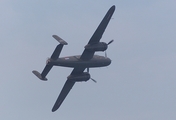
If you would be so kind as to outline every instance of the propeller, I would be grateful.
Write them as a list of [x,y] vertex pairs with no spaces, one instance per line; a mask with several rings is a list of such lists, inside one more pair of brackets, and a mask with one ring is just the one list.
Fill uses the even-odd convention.
[[92,78],[90,78],[93,82],[97,83],[97,81]]
[[[107,45],[109,45],[115,40],[112,40],[108,42]],[[107,53],[105,49],[105,57],[107,57]]]
[[112,41],[109,41],[107,45],[111,44],[114,40],[110,40]]
[[[91,78],[90,78],[93,82],[97,83],[97,81],[95,79]],[[89,68],[87,68],[87,72],[89,73]]]

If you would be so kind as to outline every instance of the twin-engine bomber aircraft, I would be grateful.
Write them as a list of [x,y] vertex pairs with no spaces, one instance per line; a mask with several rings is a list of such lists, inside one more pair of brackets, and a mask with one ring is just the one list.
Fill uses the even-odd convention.
[[[48,81],[47,80],[46,76],[53,66],[58,66],[69,67],[74,68],[70,75],[67,78],[67,80],[64,85],[59,96],[58,97],[52,109],[52,112],[56,111],[60,106],[73,86],[75,83],[76,82],[88,81],[90,79],[96,82],[95,80],[91,78],[89,72],[89,68],[100,67],[102,67],[107,66],[111,64],[111,60],[105,54],[105,58],[104,56],[94,55],[95,52],[100,51],[105,51],[108,47],[109,44],[113,42],[113,40],[112,39],[109,43],[101,42],[100,41],[100,40],[112,16],[115,10],[115,6],[113,5],[108,11],[98,27],[91,38],[90,39],[88,43],[84,48],[85,48],[82,54],[82,55],[73,56],[67,57],[63,57],[59,58],[59,56],[64,45],[67,45],[67,42],[66,42],[62,39],[56,35],[53,35],[53,37],[61,44],[57,45],[57,46],[54,51],[50,58],[48,59],[45,67],[41,74],[37,71],[32,71],[38,78],[44,81]],[[84,72],[85,69],[87,69],[87,72]]]

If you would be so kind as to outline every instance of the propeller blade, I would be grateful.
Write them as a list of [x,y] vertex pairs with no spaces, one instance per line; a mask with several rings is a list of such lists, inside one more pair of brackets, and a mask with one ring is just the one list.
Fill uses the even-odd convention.
[[[90,78],[93,82],[97,83],[97,81],[92,78]],[[89,73],[89,68],[87,68],[87,72]]]
[[97,83],[97,81],[92,78],[90,78],[93,82]]
[[[112,40],[108,42],[107,45],[111,44],[114,40]],[[105,50],[105,57],[107,57],[107,54]]]
[[110,44],[115,40],[110,40],[112,41],[109,41],[108,46]]

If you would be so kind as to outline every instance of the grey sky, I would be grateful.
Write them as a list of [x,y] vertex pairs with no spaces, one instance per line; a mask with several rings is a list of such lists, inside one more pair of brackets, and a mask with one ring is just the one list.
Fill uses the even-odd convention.
[[[176,67],[176,21],[176,0],[109,0],[84,1],[78,0],[72,1],[64,0],[66,1],[55,0],[49,1],[45,0],[41,1],[32,0],[28,1],[18,0],[0,0],[0,45],[1,63],[0,71],[1,75],[0,86],[0,120],[55,120],[57,119],[68,120],[72,119],[77,120],[130,120],[176,120],[176,77],[175,73]],[[90,69],[91,76],[99,82],[96,84],[91,81],[76,84],[66,99],[61,106],[56,112],[52,113],[51,109],[65,82],[72,69],[60,67],[54,67],[46,78],[50,79],[46,82],[41,81],[33,75],[31,71],[35,69],[41,71],[44,67],[46,58],[50,56],[58,43],[51,36],[56,34],[68,42],[68,46],[64,46],[61,56],[74,55],[82,54],[83,49],[107,11],[112,5],[116,5],[116,10],[101,40],[107,42],[114,38],[114,43],[110,45],[107,51],[108,55],[112,60],[112,64],[110,66],[103,68]],[[104,53],[98,53],[96,54],[104,55]]]

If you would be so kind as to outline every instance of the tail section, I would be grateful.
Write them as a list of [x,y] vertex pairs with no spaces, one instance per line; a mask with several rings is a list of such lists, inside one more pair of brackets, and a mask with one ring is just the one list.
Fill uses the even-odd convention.
[[54,51],[52,55],[51,54],[51,59],[54,60],[58,59],[59,56],[64,45],[67,45],[68,43],[58,36],[57,35],[53,35],[53,39],[54,38],[61,44],[57,45],[57,46]]
[[52,54],[50,59],[55,60],[59,58],[57,57],[59,57],[63,47],[63,44],[59,44],[59,46],[58,44],[53,53],[54,54]]
[[54,37],[59,43],[64,45],[68,45],[68,43],[58,36],[57,35],[53,35],[53,39]]
[[50,59],[53,60],[57,60],[60,55],[61,52],[64,45],[65,45],[69,44],[62,39],[56,35],[53,35],[53,37],[61,44],[57,45],[57,46],[54,51],[53,53],[47,62],[47,63],[41,74],[37,71],[36,70],[32,71],[38,78],[44,81],[47,81],[46,75],[47,75],[53,66],[52,62],[50,65]]
[[34,73],[32,74],[35,74],[40,80],[47,81],[47,78],[45,76],[43,79],[42,75],[37,71],[35,70],[31,71]]

